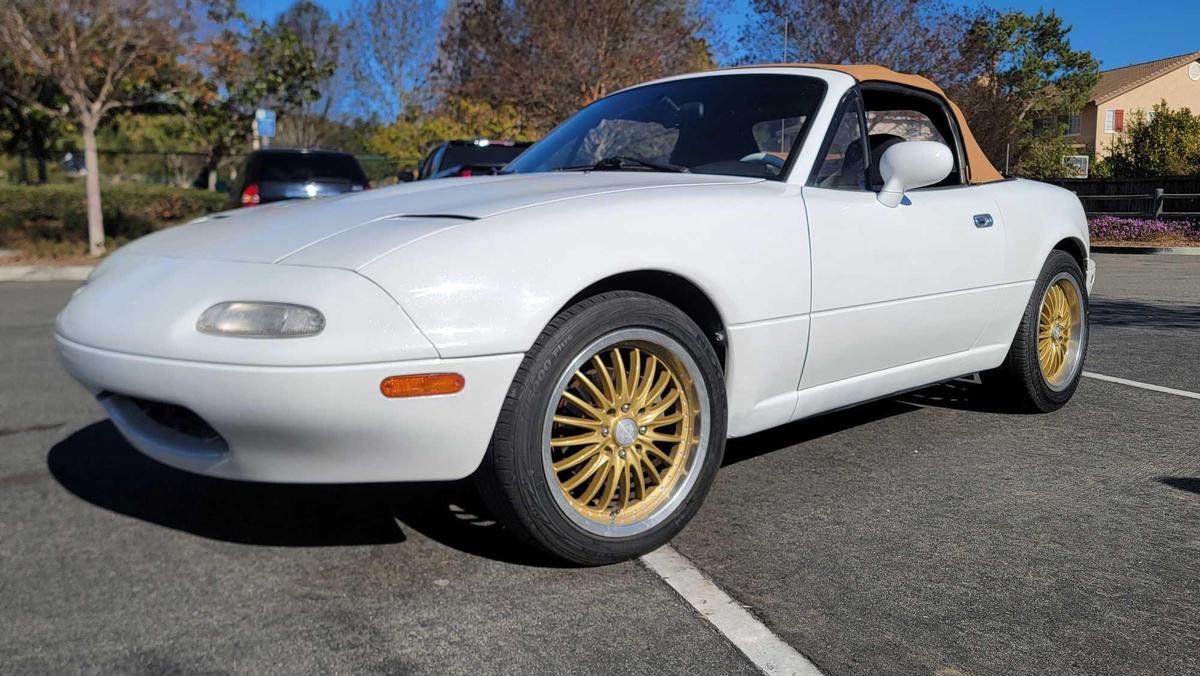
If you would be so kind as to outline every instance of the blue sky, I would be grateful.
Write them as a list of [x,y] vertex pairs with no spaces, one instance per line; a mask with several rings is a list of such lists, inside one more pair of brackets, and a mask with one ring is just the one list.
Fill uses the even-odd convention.
[[[1055,10],[1073,27],[1072,42],[1076,47],[1090,50],[1106,69],[1200,50],[1200,0],[1064,0],[1052,3],[1035,0],[994,0],[985,4],[1001,9],[1018,9],[1032,14],[1042,8]],[[291,4],[290,0],[243,0],[243,6],[253,14],[270,19]],[[722,18],[732,26],[740,25],[747,0],[737,0],[734,4],[739,7]],[[339,14],[350,4],[349,0],[316,0],[335,14]]]

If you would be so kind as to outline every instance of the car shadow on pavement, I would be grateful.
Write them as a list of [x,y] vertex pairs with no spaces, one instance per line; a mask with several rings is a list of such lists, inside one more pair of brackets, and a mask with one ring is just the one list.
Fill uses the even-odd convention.
[[1167,329],[1200,329],[1200,305],[1169,304],[1123,299],[1097,298],[1090,299],[1090,320],[1093,325],[1124,327],[1137,327]]
[[892,399],[887,399],[862,405],[798,421],[743,437],[732,439],[727,443],[723,465],[727,466],[863,425],[894,416],[918,410],[918,407]]
[[1158,482],[1167,486],[1180,490],[1197,494],[1200,494],[1200,477],[1163,476],[1155,478]]
[[404,526],[449,547],[477,556],[526,565],[563,565],[532,551],[491,519],[468,481],[450,482],[307,485],[229,481],[192,474],[163,465],[132,448],[107,419],[78,430],[51,449],[46,460],[51,475],[69,492],[93,505],[137,519],[211,539],[244,544],[293,547],[350,546],[404,543]]
[[928,407],[1001,414],[1019,414],[1028,412],[1020,408],[1017,401],[999,394],[980,383],[962,379],[956,379],[897,396],[899,402],[919,407]]
[[984,385],[964,379],[956,379],[880,400],[797,421],[745,437],[731,439],[727,446],[723,465],[729,465],[866,424],[926,408],[943,408],[957,410],[1005,414],[1022,413],[1012,402],[995,396]]

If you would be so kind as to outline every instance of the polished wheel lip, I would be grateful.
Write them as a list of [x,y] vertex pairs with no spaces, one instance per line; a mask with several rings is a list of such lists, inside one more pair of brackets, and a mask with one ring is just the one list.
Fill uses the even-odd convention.
[[1051,279],[1043,292],[1039,309],[1036,345],[1038,352],[1038,367],[1044,382],[1053,391],[1060,392],[1067,389],[1077,376],[1082,366],[1082,353],[1088,329],[1085,317],[1083,294],[1075,277],[1067,272],[1061,272]]
[[[655,528],[673,515],[698,480],[707,455],[710,430],[711,408],[705,383],[698,376],[701,372],[697,363],[680,343],[661,331],[645,328],[628,328],[610,332],[589,344],[573,358],[555,384],[552,397],[545,410],[542,433],[542,455],[545,478],[558,506],[573,524],[591,534],[608,538],[620,538],[634,536]],[[563,393],[578,370],[596,355],[613,347],[629,345],[666,353],[654,355],[660,358],[667,356],[674,362],[682,386],[692,388],[694,432],[691,436],[692,446],[679,470],[680,475],[670,488],[671,494],[657,503],[651,512],[635,521],[622,523],[597,521],[580,512],[566,496],[553,465],[551,441],[555,417]]]

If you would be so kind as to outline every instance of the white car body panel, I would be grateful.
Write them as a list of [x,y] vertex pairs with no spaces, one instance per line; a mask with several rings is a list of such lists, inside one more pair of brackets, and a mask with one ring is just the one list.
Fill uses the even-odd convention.
[[[1046,256],[1064,241],[1082,253],[1090,286],[1096,272],[1087,257],[1087,224],[1075,195],[1051,186],[1018,179],[960,188],[912,190],[896,209],[880,205],[874,194],[804,187],[837,103],[854,80],[836,71],[765,67],[722,73],[786,73],[821,78],[829,88],[787,180],[647,172],[576,172],[436,180],[303,203],[283,203],[212,216],[144,238],[110,256],[60,315],[56,329],[67,369],[95,393],[118,393],[103,399],[119,429],[141,450],[175,467],[227,478],[303,482],[456,479],[472,472],[482,457],[516,369],[547,323],[584,290],[630,272],[669,273],[695,287],[717,311],[724,348],[730,435],[744,435],[804,417],[1001,364]],[[274,340],[200,335],[194,323],[206,307],[229,300],[290,302],[318,308],[327,317],[326,330],[313,338]],[[130,398],[168,402],[193,410],[229,444],[225,454],[203,453],[141,419]],[[462,372],[467,386],[454,396],[386,400],[378,390],[385,376],[436,372]],[[973,215],[991,214],[993,226],[976,228]]]

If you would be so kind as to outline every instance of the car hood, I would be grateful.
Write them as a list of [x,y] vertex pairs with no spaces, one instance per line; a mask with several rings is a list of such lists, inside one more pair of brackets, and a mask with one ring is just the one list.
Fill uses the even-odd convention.
[[709,184],[752,183],[762,179],[723,176],[640,172],[569,172],[430,180],[312,201],[290,201],[214,214],[150,235],[120,249],[120,254],[259,263],[282,263],[356,269],[383,255],[444,229],[514,211],[597,195],[642,190],[660,190]]

